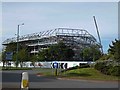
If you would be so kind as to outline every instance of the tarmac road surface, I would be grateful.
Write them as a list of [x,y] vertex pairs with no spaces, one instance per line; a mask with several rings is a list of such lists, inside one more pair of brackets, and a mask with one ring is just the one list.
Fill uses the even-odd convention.
[[[27,71],[29,74],[29,88],[118,88],[118,84],[117,80],[116,82],[111,81],[113,82],[107,81],[98,81],[78,80],[65,79],[52,77],[38,76],[36,74],[38,71],[27,70]],[[2,88],[20,88],[22,74],[20,74],[26,70],[22,71],[22,70],[20,71],[6,71],[0,72],[1,73],[0,76],[2,77],[2,81],[0,83],[2,83]]]

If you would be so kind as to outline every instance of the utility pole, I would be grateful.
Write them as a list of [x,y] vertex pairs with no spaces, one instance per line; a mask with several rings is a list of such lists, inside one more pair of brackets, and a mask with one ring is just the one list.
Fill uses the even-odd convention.
[[24,25],[24,23],[20,24],[18,24],[17,31],[17,48],[16,53],[17,51],[16,56],[16,67],[18,67],[18,57],[19,45],[19,35],[20,25]]

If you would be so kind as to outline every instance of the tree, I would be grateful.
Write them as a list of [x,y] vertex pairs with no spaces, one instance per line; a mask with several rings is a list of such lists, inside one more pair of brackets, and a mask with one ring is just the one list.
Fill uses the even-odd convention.
[[99,59],[102,55],[102,53],[99,48],[98,46],[94,45],[92,46],[91,47],[92,58],[94,62],[95,61]]
[[105,74],[113,75],[118,76],[120,75],[119,71],[120,65],[119,67],[120,57],[120,40],[115,39],[115,41],[112,41],[112,45],[109,45],[108,54],[105,55],[100,58],[100,60],[105,60],[103,61],[96,62],[95,67],[95,68]]
[[101,58],[99,60],[105,61],[103,60],[113,59],[113,55],[111,54],[103,54]]
[[[18,51],[18,65],[20,62],[21,68],[24,61],[28,61],[28,52],[26,48],[22,48],[22,49]],[[13,61],[17,62],[16,61],[16,57],[17,53],[16,52],[13,56]]]
[[4,51],[2,51],[2,56],[3,68],[6,62],[7,63],[6,57],[6,53],[9,52],[13,52],[14,55],[16,51],[16,44],[14,43],[9,43],[6,47]]
[[82,52],[83,54],[83,61],[86,60],[84,61],[88,60],[91,60],[92,59],[92,55],[91,51],[89,47],[85,48],[84,48]]
[[3,62],[7,61],[5,59],[5,54],[8,52],[13,52],[13,56],[12,60],[16,62],[16,57],[18,54],[18,60],[19,62],[15,64],[17,65],[16,66],[20,63],[21,67],[22,67],[23,60],[24,61],[28,60],[28,53],[27,46],[25,44],[19,43],[19,49],[17,54],[17,46],[15,42],[11,42],[13,43],[9,43],[6,47],[4,52],[3,53],[4,57],[3,55],[4,58],[3,59],[4,61]]
[[61,61],[68,60],[73,60],[74,52],[73,50],[62,42],[61,42],[56,45],[50,47],[50,51],[51,55],[53,58],[53,59]]
[[35,69],[35,62],[38,61],[38,56],[36,55],[32,55],[30,59],[30,60],[32,63]]
[[82,58],[83,56],[83,60],[86,61],[91,61],[89,60],[94,61],[95,61],[99,59],[101,56],[101,52],[97,46],[93,45],[94,46],[87,47],[82,50],[80,54],[81,56]]
[[18,59],[20,62],[21,68],[23,63],[23,62],[28,60],[28,54],[27,50],[23,48],[24,49],[21,49],[18,53]]
[[109,45],[110,48],[108,49],[108,53],[113,55],[113,59],[118,62],[120,62],[120,40],[115,39],[115,41],[112,41],[112,45]]
[[5,52],[14,52],[15,53],[17,48],[16,47],[16,43],[9,43],[6,47]]
[[73,60],[74,52],[72,49],[67,46],[62,42],[59,43],[51,46],[47,49],[45,49],[39,52],[38,56],[39,58],[39,60],[51,61],[52,59],[52,61],[56,60],[60,61],[67,60]]
[[49,49],[44,49],[41,51],[39,51],[38,56],[38,60],[41,61],[46,61],[51,60],[50,56]]
[[6,52],[2,52],[2,56],[3,68],[4,66],[6,61],[5,56],[6,58],[5,53]]

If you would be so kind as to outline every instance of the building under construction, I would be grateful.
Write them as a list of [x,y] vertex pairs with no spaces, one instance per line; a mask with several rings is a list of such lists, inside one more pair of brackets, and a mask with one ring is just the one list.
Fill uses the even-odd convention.
[[17,37],[11,38],[4,41],[3,44],[4,45],[6,46],[7,45],[10,43],[14,43],[13,42],[17,43],[17,40],[20,44],[21,43],[27,45],[30,52],[28,53],[33,54],[35,54],[39,52],[41,50],[49,47],[54,44],[56,44],[62,41],[64,43],[72,49],[74,50],[75,54],[74,59],[77,60],[81,60],[80,53],[81,50],[86,47],[90,47],[92,45],[97,45],[99,50],[101,45],[97,41],[94,36],[87,32],[86,30],[82,29],[78,29],[62,28],[57,28],[55,29],[49,30],[37,33],[28,34],[26,35],[20,36],[18,40],[17,39]]

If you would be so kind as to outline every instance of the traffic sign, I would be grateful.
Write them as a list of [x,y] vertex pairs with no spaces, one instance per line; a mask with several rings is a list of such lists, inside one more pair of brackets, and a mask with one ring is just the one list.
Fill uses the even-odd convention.
[[63,69],[67,69],[67,63],[60,63],[60,68]]
[[53,63],[53,68],[58,68],[58,63],[56,62]]
[[6,60],[12,60],[13,52],[6,52]]

